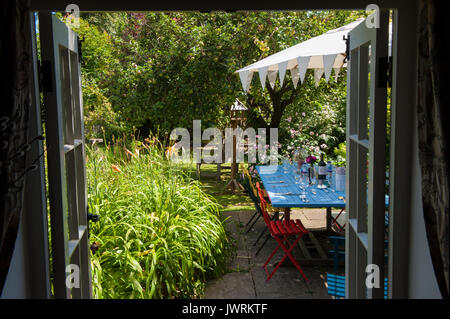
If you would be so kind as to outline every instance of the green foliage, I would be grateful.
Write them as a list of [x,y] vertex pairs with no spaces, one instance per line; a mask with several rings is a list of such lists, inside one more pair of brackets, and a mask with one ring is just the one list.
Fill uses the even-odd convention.
[[324,79],[320,80],[318,87],[314,87],[314,82],[312,74],[306,75],[304,86],[299,96],[299,99],[287,107],[282,121],[280,127],[280,142],[283,146],[282,151],[289,154],[294,150],[299,148],[303,148],[311,155],[319,156],[322,154],[329,158],[334,157],[333,149],[345,140],[346,92],[346,81],[345,70],[342,69],[336,80],[333,75],[327,84]]
[[346,165],[346,144],[345,142],[339,144],[338,147],[334,148],[334,154],[336,155],[335,166],[341,167],[345,167]]
[[[322,83],[317,90],[312,80],[308,80],[294,90],[289,77],[285,82],[286,88],[282,91],[277,81],[275,90],[287,104],[280,108],[267,90],[262,91],[256,75],[249,93],[243,92],[236,70],[267,56],[352,21],[364,14],[363,12],[338,11],[304,12],[238,12],[234,13],[216,12],[206,14],[197,12],[106,13],[86,13],[82,15],[81,26],[77,31],[84,40],[82,68],[87,137],[98,137],[103,127],[107,140],[114,135],[119,136],[135,127],[145,136],[149,132],[164,137],[176,127],[191,128],[193,119],[201,119],[203,128],[215,126],[222,127],[227,123],[227,112],[237,96],[250,107],[249,124],[256,128],[270,124],[276,128],[287,116],[317,107],[310,101],[317,101],[322,105],[328,104],[339,112],[341,97],[345,95],[345,80],[340,76],[340,83],[331,85],[333,92],[328,92],[329,84]],[[328,150],[337,145],[341,137],[338,128],[336,132],[326,132],[327,136],[332,136]],[[320,128],[323,124],[311,125]],[[288,137],[286,128],[283,136]],[[312,117],[313,113],[306,113]]]
[[91,225],[91,242],[101,247],[92,257],[93,289],[95,298],[169,298],[173,297],[192,298],[201,295],[206,279],[220,275],[225,271],[225,261],[230,251],[230,244],[223,223],[219,215],[217,203],[202,191],[200,184],[188,177],[190,172],[186,172],[184,168],[167,160],[163,148],[156,139],[147,139],[144,143],[134,140],[130,143],[130,150],[121,142],[98,149],[89,147],[87,153],[88,191],[90,211],[100,216],[99,222]]
[[109,141],[115,133],[115,135],[120,135],[131,130],[132,126],[123,117],[120,110],[115,109],[112,103],[110,89],[114,84],[111,80],[121,62],[117,59],[118,52],[113,43],[112,37],[107,33],[101,30],[83,19],[80,19],[80,27],[75,30],[83,41],[82,44],[82,66],[81,70],[84,113],[85,132],[87,138],[98,137],[105,136]]

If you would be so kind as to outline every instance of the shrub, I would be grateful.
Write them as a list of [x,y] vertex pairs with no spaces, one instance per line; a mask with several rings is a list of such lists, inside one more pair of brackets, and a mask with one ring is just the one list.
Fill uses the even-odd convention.
[[222,274],[225,269],[225,261],[231,248],[224,226],[224,221],[219,216],[218,205],[208,195],[203,192],[199,183],[189,178],[187,173],[181,166],[166,160],[163,148],[156,139],[147,139],[144,144],[133,140],[131,149],[118,145],[95,149],[91,147],[87,147],[88,188],[90,211],[100,216],[99,222],[91,225],[91,242],[100,248],[92,255],[93,295],[98,298],[193,298],[201,295],[206,279]]

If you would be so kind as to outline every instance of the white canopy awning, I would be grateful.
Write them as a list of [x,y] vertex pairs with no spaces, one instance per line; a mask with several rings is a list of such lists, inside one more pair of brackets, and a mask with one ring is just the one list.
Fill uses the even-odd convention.
[[269,56],[261,60],[236,71],[239,75],[244,91],[248,91],[254,73],[258,71],[261,84],[264,90],[267,76],[272,89],[274,87],[277,75],[279,75],[280,83],[282,86],[287,69],[290,70],[294,86],[296,87],[299,79],[303,83],[305,75],[307,69],[313,69],[316,86],[323,74],[328,82],[333,68],[337,76],[341,68],[347,66],[344,62],[346,48],[346,44],[342,37],[347,36],[348,32],[364,21],[364,17],[353,22],[339,28],[331,30],[319,36],[315,37],[291,47]]

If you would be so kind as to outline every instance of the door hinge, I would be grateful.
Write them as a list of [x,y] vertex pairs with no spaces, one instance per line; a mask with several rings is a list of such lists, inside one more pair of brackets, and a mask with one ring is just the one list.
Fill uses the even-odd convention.
[[40,92],[52,92],[53,90],[52,72],[52,68],[51,61],[45,60],[41,61],[38,61],[39,75],[38,73],[39,88]]
[[378,66],[379,78],[378,87],[381,88],[387,87],[391,87],[392,81],[392,57],[380,57],[378,60]]
[[350,35],[347,35],[347,38],[344,34],[343,39],[346,43],[346,50],[345,54],[344,63],[349,61],[350,59]]

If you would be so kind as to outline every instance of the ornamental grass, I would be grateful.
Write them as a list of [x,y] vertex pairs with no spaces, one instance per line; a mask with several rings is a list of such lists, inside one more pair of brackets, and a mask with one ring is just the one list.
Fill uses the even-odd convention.
[[91,255],[93,292],[95,298],[194,298],[201,297],[207,279],[222,275],[225,271],[226,260],[233,248],[224,226],[225,220],[220,217],[218,205],[215,200],[203,191],[199,182],[192,179],[187,166],[169,161],[166,156],[164,147],[154,138],[141,142],[134,140],[127,147],[120,141],[105,147],[87,146],[87,160],[88,198],[90,212],[99,215],[99,222],[90,224],[90,241],[97,250]]

